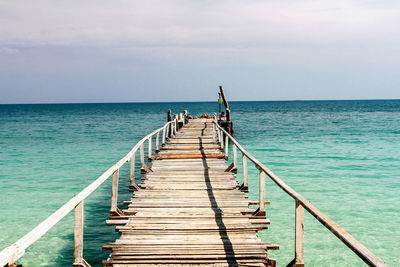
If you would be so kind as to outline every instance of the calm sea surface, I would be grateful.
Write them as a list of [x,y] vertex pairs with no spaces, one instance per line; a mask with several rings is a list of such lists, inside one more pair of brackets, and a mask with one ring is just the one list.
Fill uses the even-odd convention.
[[[231,102],[231,106],[236,138],[246,149],[274,171],[277,175],[391,266],[400,266],[400,100],[371,101],[300,101],[278,102]],[[28,232],[122,157],[146,134],[165,123],[167,109],[171,108],[173,112],[182,112],[185,108],[194,116],[206,111],[211,114],[218,109],[217,103],[122,103],[111,104],[4,105],[0,105],[0,192],[2,197],[0,203],[0,250],[11,244]],[[260,234],[263,240],[280,244],[280,251],[270,251],[270,256],[278,260],[278,266],[284,266],[292,260],[294,252],[294,201],[271,182],[267,181],[267,200],[272,202],[267,208],[267,215],[271,221],[271,226]],[[101,266],[101,261],[107,258],[108,254],[100,248],[118,236],[113,227],[104,225],[109,213],[111,181],[108,181],[85,201],[84,258],[93,266]],[[307,266],[363,266],[363,262],[306,211],[305,226],[305,262]],[[71,213],[29,249],[24,257],[19,261],[24,267],[35,266],[71,266],[73,250],[73,213]],[[249,163],[249,197],[255,201],[258,197],[258,173]],[[121,170],[119,201],[128,200],[128,165]],[[239,166],[238,181],[242,178]]]

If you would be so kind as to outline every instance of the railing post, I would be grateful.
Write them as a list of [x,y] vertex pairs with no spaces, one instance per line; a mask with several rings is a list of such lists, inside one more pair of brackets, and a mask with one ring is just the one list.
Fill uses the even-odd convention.
[[166,137],[166,126],[163,127],[162,141],[162,145],[164,145]]
[[294,266],[299,267],[303,267],[304,265],[304,209],[302,205],[296,200],[295,203],[295,258],[293,267]]
[[265,200],[266,196],[265,196],[266,178],[266,173],[262,170],[260,168],[259,179],[259,208],[256,212],[257,215],[261,216],[265,216],[266,212],[265,211]]
[[143,142],[140,147],[140,156],[141,168],[141,172],[142,174],[145,173],[144,164],[145,166],[144,157],[144,142]]
[[156,137],[155,151],[158,152],[159,150],[159,133],[161,132],[157,132]]
[[143,169],[144,161],[144,144],[142,143],[140,147],[140,154],[141,166]]
[[130,161],[130,188],[136,187],[135,186],[135,180],[134,182],[135,174],[135,153],[131,156]]
[[243,183],[241,187],[240,186],[240,190],[244,192],[248,192],[248,175],[247,162],[247,158],[245,154],[242,154],[242,159],[243,177]]
[[221,145],[221,149],[224,149],[224,134],[221,130],[221,142],[220,140]]
[[213,133],[212,131],[213,135],[212,133],[213,141],[214,142],[215,142],[216,134],[216,128],[215,130],[216,127],[214,123],[212,124],[213,126]]
[[151,135],[148,139],[148,161],[151,161],[152,151],[152,137]]
[[225,159],[228,160],[229,156],[228,157],[229,149],[229,139],[228,135],[225,135]]
[[168,124],[166,127],[167,131],[166,138],[167,139],[171,137],[170,134],[171,136],[170,129],[170,125],[172,124]]
[[189,122],[187,120],[188,114],[187,110],[184,110],[184,116],[183,118],[184,122],[184,126],[185,125]]
[[83,200],[77,204],[75,208],[74,227],[74,253],[73,266],[84,266],[83,263],[83,229],[84,217]]
[[232,172],[236,173],[237,171],[237,148],[236,144],[233,143],[232,147],[233,151],[233,165],[234,163],[233,167]]
[[111,212],[116,212],[117,210],[118,191],[118,183],[119,173],[119,169],[115,170],[112,176],[112,188],[111,205]]

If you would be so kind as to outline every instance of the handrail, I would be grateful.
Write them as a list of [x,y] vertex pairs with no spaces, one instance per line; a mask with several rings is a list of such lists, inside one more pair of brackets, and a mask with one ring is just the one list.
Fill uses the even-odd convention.
[[[127,162],[131,161],[131,186],[135,187],[133,178],[134,166],[134,155],[139,148],[142,147],[145,141],[149,139],[149,153],[151,150],[151,138],[155,135],[157,135],[157,145],[158,143],[159,132],[163,131],[163,135],[162,144],[164,144],[167,138],[168,133],[167,128],[172,127],[176,132],[178,121],[175,119],[168,122],[162,127],[150,133],[143,138],[121,159],[115,164],[107,170],[93,182],[72,198],[60,208],[43,221],[32,230],[10,246],[4,249],[0,253],[0,266],[7,266],[12,264],[24,255],[26,249],[34,243],[70,212],[75,208],[75,228],[74,226],[75,238],[74,263],[79,264],[87,263],[82,259],[83,225],[83,200],[85,199],[111,176],[113,177],[112,200],[112,206],[111,211],[113,211],[113,203],[116,209],[118,186],[118,174],[120,167],[124,165]],[[76,240],[78,230],[78,235],[82,240]],[[143,153],[140,157],[144,157]],[[142,161],[142,169],[144,163]]]
[[[228,137],[232,143],[241,151],[243,156],[248,158],[252,162],[254,163],[256,168],[260,170],[260,185],[262,182],[261,176],[264,175],[264,188],[265,186],[265,174],[281,188],[285,192],[296,201],[296,247],[294,263],[304,264],[302,257],[303,257],[303,232],[304,216],[302,216],[302,208],[306,209],[314,217],[356,254],[366,263],[371,266],[387,266],[383,261],[372,253],[363,245],[327,216],[318,209],[309,201],[286,184],[282,180],[263,164],[254,157],[241,146],[238,141],[234,138],[224,129],[219,125],[215,117],[214,118],[213,122],[216,126],[218,139],[222,146],[223,142],[223,135],[224,133],[227,141]],[[260,195],[260,208],[262,204],[261,200],[265,200],[265,192],[263,196]],[[260,188],[260,193],[266,190]],[[247,162],[246,164],[246,177],[247,175]]]

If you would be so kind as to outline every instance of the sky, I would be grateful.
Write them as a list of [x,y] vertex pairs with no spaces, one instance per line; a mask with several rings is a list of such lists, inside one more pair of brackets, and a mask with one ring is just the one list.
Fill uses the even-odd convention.
[[218,86],[223,84],[229,100],[303,100],[326,99],[400,99],[400,1],[384,0],[326,0],[322,1],[310,0],[236,0],[171,0],[167,1],[105,0],[66,1],[54,0],[0,0],[0,103],[140,102],[177,101],[212,101],[217,99]]

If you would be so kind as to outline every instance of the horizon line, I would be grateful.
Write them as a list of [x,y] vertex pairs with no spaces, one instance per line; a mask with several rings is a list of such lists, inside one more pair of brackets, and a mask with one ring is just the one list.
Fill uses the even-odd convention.
[[[134,101],[124,102],[120,101],[110,102],[105,101],[103,102],[44,102],[22,103],[0,103],[0,105],[36,105],[67,104],[130,104],[163,103],[205,103],[218,102],[215,100],[210,100],[206,101]],[[300,102],[305,101],[303,102],[314,101],[368,101],[391,100],[400,100],[400,98],[378,98],[374,99],[369,99],[299,99],[277,100],[229,100],[229,102]]]

